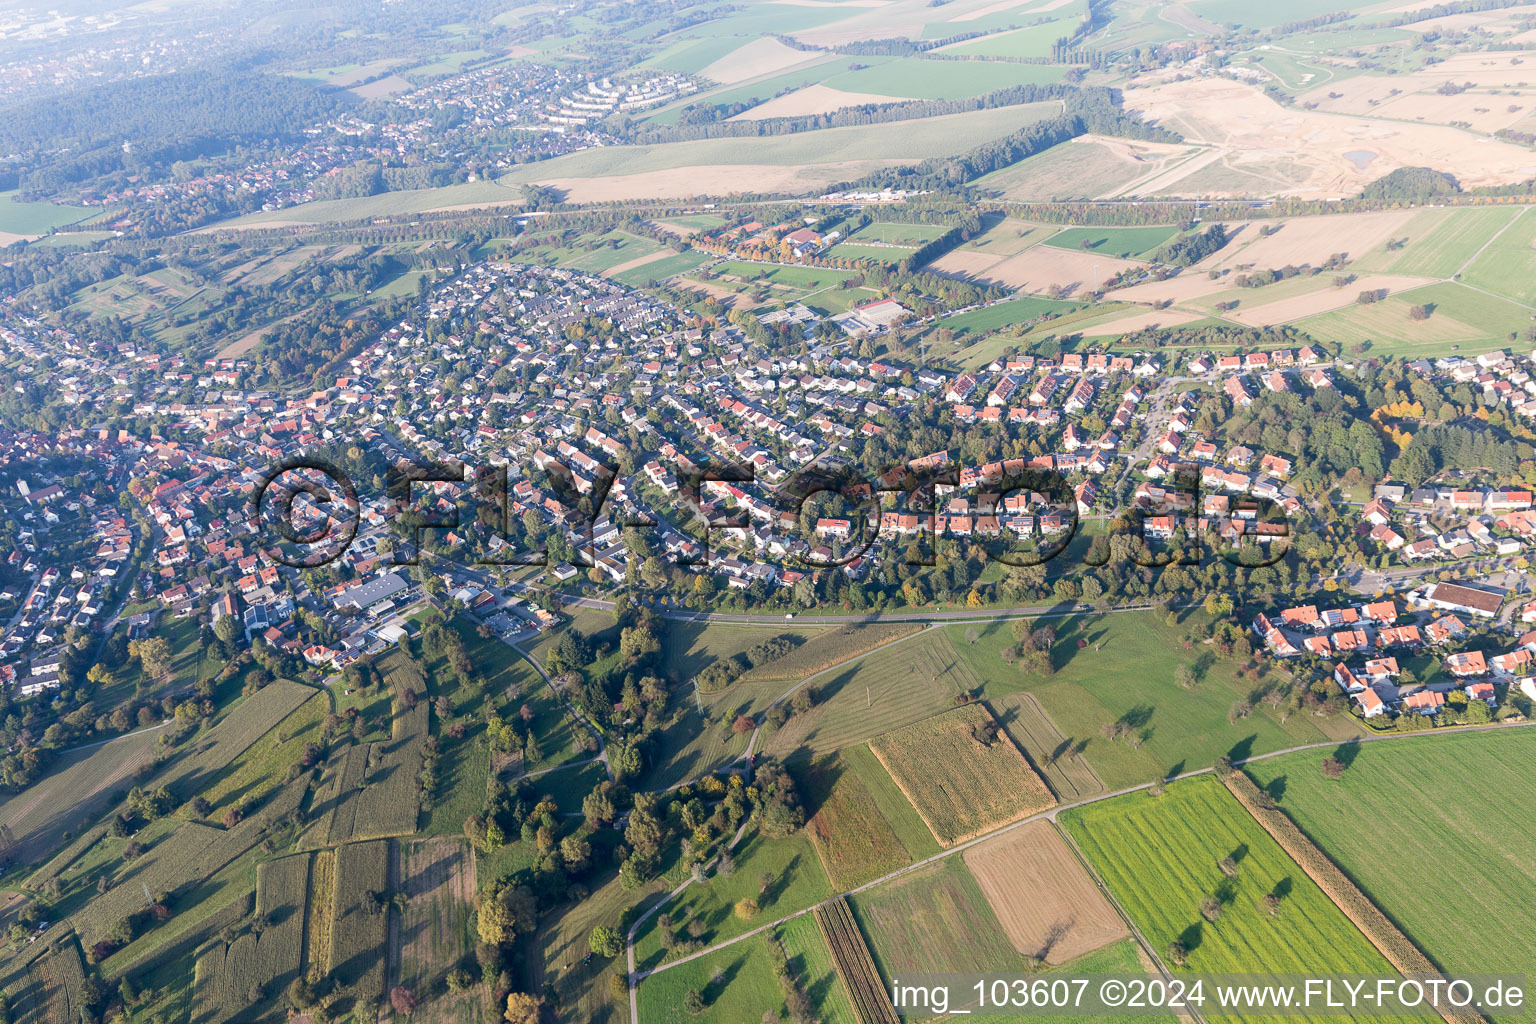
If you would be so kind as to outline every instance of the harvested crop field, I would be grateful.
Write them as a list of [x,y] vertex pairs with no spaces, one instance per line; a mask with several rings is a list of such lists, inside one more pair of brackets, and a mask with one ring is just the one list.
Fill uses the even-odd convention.
[[1083,252],[1036,246],[1017,255],[996,262],[984,268],[975,268],[974,254],[964,253],[961,261],[950,260],[958,254],[953,251],[932,264],[929,269],[950,274],[981,284],[1004,286],[1042,294],[1055,287],[1066,293],[1096,291],[1104,282],[1122,271],[1142,268],[1142,263]]
[[966,850],[962,855],[1016,951],[1055,964],[1064,963],[1127,935],[1127,928],[1050,821],[1031,822],[1006,835]]
[[984,176],[975,182],[978,187],[997,191],[1005,198],[1022,202],[1080,198],[1096,198],[1139,193],[1138,183],[1157,177],[1172,167],[1179,167],[1200,151],[1187,146],[1125,140],[1087,134],[1067,141],[1017,163]]
[[[1224,78],[1206,78],[1192,81],[1172,81],[1125,91],[1126,107],[1163,126],[1181,132],[1189,142],[1209,144],[1233,166],[1267,174],[1277,167],[1284,168],[1283,180],[1272,192],[1303,197],[1326,198],[1357,194],[1369,182],[1402,166],[1430,166],[1450,172],[1466,187],[1522,182],[1536,173],[1536,156],[1514,144],[1474,137],[1454,128],[1283,108],[1254,86]],[[1162,190],[1174,195],[1198,191],[1175,180],[1162,182]],[[1345,154],[1366,152],[1373,155],[1367,166],[1359,166]],[[1203,190],[1208,195],[1238,194],[1230,190]]]
[[1261,224],[1229,225],[1230,241],[1225,247],[1199,264],[1200,271],[1228,269],[1244,264],[1260,270],[1304,265],[1320,266],[1337,253],[1351,259],[1362,257],[1391,238],[1402,236],[1415,215],[1410,209],[1378,212],[1290,218],[1272,222],[1279,229],[1266,237],[1260,233]]
[[1169,309],[1165,310],[1152,310],[1133,313],[1097,324],[1082,327],[1080,333],[1087,337],[1117,336],[1150,329],[1175,327],[1206,318],[1204,314]]
[[1014,693],[991,699],[987,702],[1004,729],[1030,760],[1033,767],[1040,772],[1062,801],[1074,801],[1102,793],[1105,787],[1083,757],[1078,744],[1063,736],[1031,693]]
[[[400,862],[396,874],[408,901],[390,930],[391,985],[404,985],[419,993],[440,991],[447,973],[473,953],[475,935],[473,906],[476,887],[475,857],[464,840],[437,839],[401,845],[394,851]],[[478,1017],[489,994],[482,985],[468,992],[434,1000],[422,1009],[434,1020],[466,1022]]]
[[839,90],[818,83],[810,85],[753,107],[729,120],[757,120],[780,117],[790,117],[825,114],[848,107],[869,104],[901,103],[902,97]]
[[730,52],[698,72],[699,77],[723,84],[733,84],[761,76],[773,74],[817,58],[820,54],[796,49],[770,37],[764,37],[752,41]]
[[816,706],[792,718],[769,736],[764,745],[767,752],[784,755],[803,749],[817,755],[864,742],[882,734],[914,723],[953,706],[957,694],[978,691],[983,681],[957,655],[947,635],[935,630],[927,635],[895,642],[816,682]]
[[[1225,314],[1228,318],[1249,326],[1267,326],[1285,324],[1303,318],[1355,305],[1359,294],[1365,291],[1384,291],[1389,295],[1432,283],[1422,278],[1387,275],[1364,275],[1343,287],[1335,287],[1332,282],[1334,275],[1324,274],[1306,281],[1313,287],[1287,297],[1265,301],[1265,289],[1244,289],[1230,295],[1241,305]],[[1254,295],[1253,305],[1239,297],[1243,291]]]
[[951,846],[1054,806],[1054,796],[983,704],[968,705],[884,735],[871,743],[871,748],[943,846]]

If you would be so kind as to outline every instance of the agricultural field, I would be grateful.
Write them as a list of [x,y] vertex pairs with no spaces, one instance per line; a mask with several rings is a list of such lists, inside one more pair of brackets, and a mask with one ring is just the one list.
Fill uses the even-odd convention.
[[[1536,733],[1523,730],[1424,737],[1411,742],[1342,748],[1339,755],[1349,765],[1338,780],[1327,779],[1319,769],[1320,756],[1290,755],[1253,763],[1245,770],[1425,953],[1447,972],[1531,973],[1536,964],[1529,944],[1509,937],[1529,934],[1536,925],[1536,851],[1520,823],[1536,805],[1536,786],[1525,768],[1536,749]],[[1497,885],[1403,886],[1403,864],[1496,865]],[[1507,814],[1482,814],[1476,802],[1404,799],[1404,794],[1427,791],[1474,792],[1486,789],[1493,779]]]
[[416,776],[421,764],[421,748],[428,735],[429,704],[422,702],[412,711],[397,710],[390,739],[367,744],[355,743],[336,746],[324,766],[309,813],[310,825],[302,840],[308,849],[361,839],[373,839],[411,834],[416,830],[419,807],[419,784]]
[[814,914],[806,914],[785,922],[774,931],[786,954],[790,971],[817,1010],[819,1019],[826,1024],[860,1024],[860,1019],[853,1010],[848,987],[841,976]]
[[[1530,326],[1533,309],[1452,281],[1394,294],[1385,300],[1366,306],[1358,305],[1298,321],[1295,326],[1320,340],[1337,342],[1347,346],[1369,343],[1371,352],[1413,358],[1451,351],[1472,354],[1506,348],[1510,333]],[[1429,316],[1420,322],[1413,319],[1410,311],[1419,304],[1429,309]]]
[[[1062,314],[1079,308],[1079,303],[1026,297],[1006,300],[940,320],[936,329],[946,329],[959,336],[995,330],[1004,327],[1028,323],[1047,313]],[[937,262],[941,263],[950,257],[945,257]]]
[[[471,960],[476,939],[474,904],[477,880],[474,854],[464,840],[439,839],[396,844],[395,855],[400,859],[395,874],[408,900],[392,933],[390,955],[392,984],[403,985],[420,994],[444,992],[446,973]],[[440,995],[420,1010],[436,1021],[473,1024],[486,1017],[487,990],[478,986],[473,990],[456,996]]]
[[[1014,642],[1005,622],[984,626],[975,644],[964,643],[962,626],[946,627],[962,660],[985,682],[987,701],[1018,693],[1032,694],[1064,739],[1083,756],[1103,785],[1111,790],[1204,766],[1223,754],[1238,758],[1297,745],[1359,736],[1359,728],[1346,717],[1331,719],[1298,714],[1283,717],[1263,699],[1285,679],[1274,676],[1238,679],[1236,663],[1208,651],[1191,654],[1182,646],[1182,625],[1170,626],[1156,612],[1132,612],[1051,620],[1058,633],[1051,675],[1035,675],[1000,658],[1001,648]],[[1175,681],[1175,667],[1188,661],[1195,670],[1196,684],[1187,690]],[[1129,731],[1120,739],[1104,738],[1117,724]],[[1246,717],[1232,717],[1238,704],[1252,705]]]
[[237,758],[307,701],[316,695],[314,688],[285,680],[276,680],[241,701],[234,712],[227,715],[209,731],[191,742],[180,760],[157,781],[182,801],[189,800],[214,783]]
[[951,846],[1052,807],[1056,799],[983,704],[970,704],[883,735],[870,744],[873,751],[914,806],[942,846]]
[[[705,882],[690,885],[664,907],[675,931],[695,919],[706,925],[702,940],[707,946],[738,935],[764,923],[816,905],[833,892],[818,856],[810,841],[802,835],[772,840],[751,832],[732,852],[737,868],[728,876],[716,872]],[[668,956],[660,941],[663,924],[658,913],[641,926],[635,941],[636,963],[641,971],[663,963]],[[743,920],[733,912],[733,906],[744,897],[759,903],[761,921]],[[765,873],[772,877],[766,890],[762,888],[761,878]]]
[[823,79],[820,84],[842,91],[914,99],[952,99],[967,97],[1023,84],[1041,84],[1061,80],[1063,68],[1048,65],[973,61],[945,61],[911,57],[878,64]]
[[747,683],[776,680],[795,681],[816,674],[872,651],[891,642],[916,633],[921,627],[910,623],[879,623],[846,624],[821,631],[787,655],[743,674],[741,681]]
[[368,892],[387,893],[390,889],[390,843],[386,840],[345,844],[336,850],[333,902],[330,911],[332,920],[327,958],[330,973],[339,982],[361,995],[383,995],[386,975],[386,932],[387,912],[369,910]]
[[745,652],[756,644],[782,636],[792,636],[803,642],[822,632],[822,628],[812,623],[794,623],[788,627],[726,622],[669,622],[661,641],[666,672],[674,679],[683,680],[695,675],[717,660]]
[[841,897],[817,908],[814,913],[815,920],[847,992],[858,1019],[863,1024],[896,1024],[898,1017],[888,997],[877,967],[847,900]]
[[1090,135],[1068,141],[982,177],[974,183],[978,188],[994,191],[1006,199],[1027,202],[1108,197],[1141,193],[1141,184],[1151,182],[1196,157],[1201,151],[1180,145],[1140,142]]
[[245,1014],[251,1004],[250,993],[258,988],[265,996],[277,994],[298,976],[302,966],[310,860],[306,853],[262,864],[257,874],[256,914],[263,927],[246,931],[229,944],[220,939],[197,956],[194,978],[192,1024],[223,1024]]
[[19,985],[13,985],[7,994],[13,1019],[20,1024],[74,1024],[86,1010],[79,997],[80,986],[86,977],[79,952],[73,942],[66,941],[56,945],[32,961],[26,968],[23,982]]
[[999,216],[995,214],[982,218],[983,232],[958,246],[960,250],[999,257],[1014,255],[1040,242],[1061,230],[1058,226],[1038,224],[1016,218]]
[[1175,227],[1150,226],[1137,228],[1067,228],[1049,237],[1043,244],[1062,249],[1088,251],[1126,258],[1137,258],[1149,255],[1179,233]]
[[962,855],[1016,951],[1059,966],[1125,937],[1128,929],[1051,822],[1040,820],[966,850]]
[[1030,693],[1016,693],[993,699],[987,702],[997,720],[1062,802],[1071,802],[1096,795],[1104,791],[1104,786],[1077,748],[1077,744],[1063,736]]
[[84,207],[65,206],[46,202],[24,202],[19,199],[16,190],[0,192],[0,244],[9,244],[20,239],[47,235],[50,231],[70,226],[98,215],[100,211]]
[[151,730],[126,735],[97,746],[84,747],[61,756],[53,770],[26,789],[0,803],[0,824],[9,829],[16,844],[9,853],[16,861],[33,862],[61,842],[66,831],[76,828],[81,820],[90,820],[114,802],[117,794],[130,788],[138,771],[150,763],[158,733]]
[[317,692],[210,779],[199,794],[210,803],[210,810],[204,819],[210,822],[221,819],[228,808],[250,803],[259,803],[276,787],[285,783],[290,769],[301,761],[309,744],[320,744],[322,723],[331,706],[325,695]]
[[[1061,822],[1151,944],[1160,953],[1177,941],[1187,952],[1188,968],[1193,971],[1301,972],[1315,964],[1318,950],[1327,950],[1330,970],[1372,974],[1390,971],[1388,962],[1215,778],[1204,776],[1172,784],[1158,797],[1144,791],[1062,812]],[[1264,908],[1267,894],[1279,899],[1274,916]],[[1230,858],[1230,874],[1221,865]],[[1214,901],[1203,911],[1202,901]]]
[[873,800],[857,772],[835,754],[815,760],[808,767],[800,783],[809,816],[806,828],[834,887],[839,890],[851,889],[906,865],[911,859],[896,833]]
[[1013,973],[1024,969],[1024,958],[1013,947],[981,889],[961,858],[953,855],[852,896],[849,901],[881,975],[888,984],[893,978],[919,973]]
[[1528,221],[1523,209],[1493,208],[1423,210],[1404,222],[1394,216],[1395,225],[1389,237],[1358,255],[1349,266],[1352,271],[1417,275],[1445,279],[1455,275],[1501,232],[1507,233],[1516,220]]
[[815,681],[816,705],[807,712],[792,716],[783,727],[766,737],[765,751],[784,757],[802,749],[816,756],[861,743],[953,707],[957,696],[978,690],[983,681],[957,653],[947,635],[935,629],[920,637],[901,640]]
[[1075,18],[1063,18],[992,35],[943,48],[941,52],[966,55],[1026,58],[1049,58],[1058,39],[1072,35],[1077,23]]

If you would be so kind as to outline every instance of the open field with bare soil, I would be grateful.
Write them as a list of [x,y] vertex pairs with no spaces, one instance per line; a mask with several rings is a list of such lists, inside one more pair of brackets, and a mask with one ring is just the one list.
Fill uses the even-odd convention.
[[[1206,78],[1127,88],[1125,105],[1149,119],[1183,134],[1188,141],[1219,149],[1228,168],[1276,180],[1271,194],[1323,198],[1357,194],[1367,183],[1398,167],[1430,165],[1454,174],[1464,187],[1516,183],[1536,175],[1536,155],[1513,144],[1477,137],[1451,127],[1383,120],[1284,108],[1254,86],[1224,78]],[[1238,187],[1193,187],[1178,180],[1162,180],[1157,191],[1170,195],[1238,196],[1249,190]]]
[[732,51],[701,70],[698,76],[723,84],[732,84],[781,71],[817,58],[819,54],[796,49],[770,37],[763,37],[752,41]]
[[982,266],[980,254],[958,251],[948,253],[930,265],[930,269],[982,284],[1001,285],[1035,293],[1044,293],[1054,287],[1069,293],[1096,290],[1102,283],[1123,270],[1144,266],[1138,262],[1079,251],[1034,247],[1014,256]]
[[963,857],[1016,951],[1056,964],[1064,963],[1127,935],[1127,928],[1052,824],[1042,819],[963,852]]

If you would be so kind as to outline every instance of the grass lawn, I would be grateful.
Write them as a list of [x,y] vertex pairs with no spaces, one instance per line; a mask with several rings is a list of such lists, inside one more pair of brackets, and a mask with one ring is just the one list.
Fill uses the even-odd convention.
[[[695,918],[703,921],[706,929],[701,941],[708,945],[739,935],[763,923],[815,905],[832,895],[832,888],[809,839],[800,833],[785,839],[767,839],[753,831],[732,853],[737,867],[729,877],[714,873],[703,883],[693,883],[662,909],[671,916],[674,929],[680,929]],[[637,967],[642,970],[655,967],[667,958],[660,940],[660,913],[647,920],[636,936]],[[760,916],[752,921],[741,920],[733,911],[734,904],[745,896],[757,900],[761,908]],[[774,876],[765,896],[760,891],[760,877],[767,872]]]
[[691,273],[714,258],[706,254],[691,251],[661,258],[631,269],[614,274],[613,279],[632,287],[644,287],[653,281],[662,281],[675,275]]
[[69,226],[98,215],[101,211],[89,208],[61,205],[45,202],[22,202],[16,190],[0,192],[0,234],[6,233],[29,236],[46,234],[50,229]]
[[822,268],[736,261],[725,261],[714,267],[713,271],[718,276],[734,276],[745,282],[762,280],[774,285],[782,285],[807,291],[812,291],[833,286],[850,277],[855,276],[853,272]]
[[[1536,950],[1520,937],[1536,933],[1536,844],[1525,824],[1536,811],[1536,780],[1528,768],[1536,756],[1536,730],[1439,734],[1401,742],[1366,744],[1344,754],[1350,765],[1337,781],[1322,776],[1319,756],[1292,755],[1254,763],[1248,773],[1278,799],[1280,805],[1438,965],[1449,972],[1536,973]],[[1405,885],[1404,865],[1420,865],[1443,876],[1439,884]],[[1498,792],[1497,814],[1486,801],[1470,796],[1489,791],[1490,786]]]
[[1155,250],[1179,233],[1175,226],[1149,226],[1130,228],[1068,228],[1050,237],[1044,244],[1070,250],[1086,250],[1101,254],[1132,258]]
[[[1204,972],[1281,972],[1325,969],[1345,973],[1390,974],[1388,962],[1213,776],[1204,776],[1170,785],[1161,797],[1140,792],[1062,812],[1061,822],[1159,954],[1177,940],[1188,952],[1188,970]],[[1221,906],[1214,924],[1202,915],[1201,904],[1209,896]],[[1272,893],[1280,897],[1279,915],[1271,917],[1263,907],[1263,896]],[[1227,878],[1219,863],[1229,856],[1236,862],[1236,874]]]
[[561,262],[561,266],[593,274],[597,274],[634,259],[662,251],[662,246],[651,239],[635,236],[616,229],[577,247],[575,255]]
[[551,796],[562,811],[579,812],[582,800],[601,782],[609,778],[601,762],[591,762],[585,764],[563,767],[526,780],[538,797]]
[[[1282,724],[1277,713],[1258,698],[1282,678],[1274,673],[1262,680],[1236,678],[1237,661],[1219,658],[1207,648],[1183,649],[1180,627],[1170,627],[1155,612],[1130,612],[1049,620],[1059,634],[1054,653],[1055,671],[1049,677],[1031,675],[1003,661],[999,652],[1014,641],[1007,623],[985,625],[976,644],[965,644],[963,626],[946,627],[960,655],[985,682],[986,697],[992,698],[1022,691],[1033,693],[1066,739],[1082,746],[1084,756],[1110,790],[1209,765],[1221,754],[1238,757],[1359,734],[1351,721],[1294,714]],[[1103,727],[1122,721],[1133,727],[1134,739],[1104,740]],[[1188,690],[1173,681],[1176,666],[1190,663],[1200,681]],[[1235,703],[1250,698],[1255,706],[1249,717],[1231,721],[1229,713]]]
[[850,239],[859,242],[879,242],[917,246],[937,238],[950,229],[943,225],[873,221],[851,234]]
[[1375,272],[1446,278],[1452,276],[1484,245],[1519,215],[1519,208],[1490,208],[1444,209],[1425,210],[1417,213],[1395,236],[1397,240],[1407,239],[1400,249],[1388,249],[1385,242],[1370,251],[1357,254],[1349,269],[1355,272]]
[[[753,937],[677,967],[646,977],[637,990],[639,1018],[647,1024],[753,1024],[762,1020],[765,1010],[779,1015],[786,1009],[783,990],[774,972],[765,942],[759,937]],[[682,1007],[688,991],[698,991],[703,999],[705,1011],[695,1016]],[[621,1020],[628,1020],[627,1008]]]
[[971,61],[944,61],[914,57],[908,57],[824,78],[823,85],[843,91],[919,99],[956,99],[975,96],[1021,84],[1042,84],[1060,80],[1065,70],[1059,66]]
[[946,328],[958,335],[972,334],[1030,321],[1047,312],[1065,313],[1080,308],[1082,303],[1056,301],[1040,298],[1026,297],[1006,300],[938,321],[937,328]]
[[839,243],[828,250],[828,257],[867,261],[885,264],[894,264],[911,255],[915,248],[878,245],[862,245],[855,243]]

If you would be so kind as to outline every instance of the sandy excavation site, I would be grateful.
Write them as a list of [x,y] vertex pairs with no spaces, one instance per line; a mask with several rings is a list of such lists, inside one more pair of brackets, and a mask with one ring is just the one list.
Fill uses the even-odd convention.
[[1125,105],[1152,121],[1183,134],[1187,142],[1212,148],[1211,158],[1189,163],[1155,181],[1156,195],[1238,197],[1247,192],[1234,181],[1224,189],[1221,168],[1274,181],[1274,194],[1307,198],[1339,198],[1355,195],[1368,183],[1399,167],[1430,165],[1450,172],[1466,187],[1515,183],[1536,176],[1536,154],[1518,146],[1438,124],[1408,124],[1348,114],[1288,109],[1277,104],[1257,87],[1226,78],[1210,77],[1126,88]]

